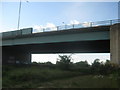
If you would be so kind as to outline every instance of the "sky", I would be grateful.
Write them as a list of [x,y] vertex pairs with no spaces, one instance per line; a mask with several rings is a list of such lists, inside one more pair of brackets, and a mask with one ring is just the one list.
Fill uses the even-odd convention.
[[90,64],[92,64],[95,59],[100,59],[100,62],[105,62],[106,60],[110,60],[110,53],[76,53],[72,54],[72,56],[71,53],[66,53],[68,54],[33,54],[32,57],[32,62],[38,62],[42,63],[50,61],[50,63],[51,61],[54,65],[59,58],[60,60],[59,55],[63,56],[64,55],[70,56],[71,55],[72,59],[71,62],[75,63],[78,62],[82,61],[86,61]]
[[[63,21],[64,23],[65,24],[77,23],[80,22],[80,23],[87,22],[102,21],[106,20],[117,19],[118,17],[118,2],[29,2],[25,2],[25,0],[23,0],[24,2],[23,1],[21,5],[20,22],[20,29],[25,28],[32,27],[36,29],[40,29],[38,28],[43,27],[56,26],[63,25]],[[20,4],[19,2],[2,2],[2,27],[0,31],[1,32],[5,31],[16,30],[18,25],[19,3]]]
[[[118,19],[118,2],[35,2],[28,0],[29,1],[23,0],[21,1],[25,1],[21,3],[20,24],[20,29],[25,28],[33,27],[36,31],[38,30],[39,32],[40,28],[57,26],[65,24],[74,24],[86,22],[91,22],[109,20]],[[7,2],[8,0],[5,2],[0,3],[0,5],[2,8],[1,13],[2,13],[0,17],[2,17],[2,25],[0,28],[0,32],[10,31],[17,30],[18,23],[19,7],[20,2]],[[101,53],[103,54],[98,53],[94,53],[92,54],[82,54],[76,55],[78,54],[73,55],[74,59],[74,62],[76,62],[79,60],[88,60],[90,64],[95,58],[98,58],[102,60],[110,59],[110,54],[108,53]],[[48,60],[54,63],[55,63],[56,58],[58,58],[58,55],[50,55],[52,54],[46,55],[41,54],[43,55],[34,54],[33,56],[32,54],[32,61],[43,62],[48,61]],[[44,58],[46,59],[43,59]]]

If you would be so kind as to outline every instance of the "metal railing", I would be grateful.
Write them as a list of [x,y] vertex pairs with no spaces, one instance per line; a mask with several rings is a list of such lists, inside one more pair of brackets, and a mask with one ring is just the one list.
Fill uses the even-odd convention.
[[42,29],[38,32],[34,32],[34,29],[32,28],[27,28],[14,31],[7,32],[3,32],[2,34],[2,38],[11,38],[9,37],[14,38],[18,36],[29,35],[34,33],[49,32],[56,31],[67,30],[71,29],[84,28],[92,27],[105,26],[114,25],[112,24],[120,23],[120,19],[116,19],[114,20],[101,21],[95,22],[90,22],[84,23],[74,24],[70,25],[69,23],[69,25],[65,25],[53,27],[47,28],[40,28]]
[[[47,28],[42,28],[41,27],[40,32],[44,32],[55,31],[65,30],[69,29],[73,29],[82,28],[91,27],[104,26],[112,25],[118,23],[120,23],[120,19],[117,19],[113,20],[108,20],[104,21],[90,22],[83,23],[75,24],[70,24],[72,25],[69,24],[58,26]],[[36,33],[34,31],[33,29],[33,33]],[[39,33],[39,32],[38,31],[38,33]]]

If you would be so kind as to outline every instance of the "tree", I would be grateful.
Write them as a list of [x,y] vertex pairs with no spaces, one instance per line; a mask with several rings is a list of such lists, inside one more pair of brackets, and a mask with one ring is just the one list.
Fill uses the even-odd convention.
[[52,62],[49,61],[44,64],[48,65],[52,65]]
[[78,69],[81,73],[85,74],[89,74],[90,72],[90,66],[87,61],[79,61],[81,62],[76,62],[74,65],[74,69],[78,71]]
[[89,65],[87,61],[82,61],[74,63],[79,67],[88,67]]
[[107,59],[105,63],[99,62],[100,60],[99,59],[95,59],[95,60],[92,64],[92,68],[91,68],[93,73],[97,74],[101,74],[104,75],[109,74],[116,70],[114,66],[113,68],[113,66],[110,62],[109,59],[108,61]]
[[72,58],[71,55],[67,56],[68,55],[62,55],[64,56],[59,55],[59,59],[58,57],[56,64],[57,65],[62,69],[63,69],[67,70],[70,69],[70,66]]
[[102,63],[100,63],[100,59],[95,59],[93,63],[92,64],[92,68],[91,66],[92,72],[92,73],[99,74],[100,74],[100,70]]
[[34,62],[31,63],[33,64],[38,64],[38,63],[34,61]]

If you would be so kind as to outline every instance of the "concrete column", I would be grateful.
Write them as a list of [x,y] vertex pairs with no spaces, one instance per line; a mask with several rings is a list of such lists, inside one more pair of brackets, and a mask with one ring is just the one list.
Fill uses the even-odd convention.
[[120,66],[120,24],[114,24],[116,25],[112,25],[110,28],[110,58],[112,63],[119,64]]

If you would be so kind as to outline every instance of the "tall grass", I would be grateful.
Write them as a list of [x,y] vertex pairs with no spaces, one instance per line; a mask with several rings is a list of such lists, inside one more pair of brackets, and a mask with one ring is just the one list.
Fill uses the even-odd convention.
[[61,80],[55,80],[50,82],[46,82],[41,85],[41,87],[47,87],[50,88],[48,87],[55,88],[119,88],[120,87],[119,84],[118,84],[116,79],[114,78],[110,78],[107,76],[102,77],[90,75],[86,75],[84,76],[79,76],[67,79]]
[[2,80],[3,88],[30,88],[47,87],[65,87],[70,88],[74,87],[87,88],[101,88],[99,87],[106,88],[116,88],[120,87],[120,68],[114,67],[108,64],[104,65],[98,62],[96,64],[96,62],[91,66],[83,67],[83,63],[81,67],[80,64],[81,66],[80,62],[76,67],[71,66],[68,70],[59,68],[58,67],[57,65],[37,65],[39,64],[33,65],[13,65],[3,66],[2,75],[3,76]]
[[6,67],[6,69],[9,68],[9,70],[5,71],[4,69],[3,72],[3,87],[17,87],[21,88],[22,87],[26,87],[30,88],[32,87],[36,87],[42,83],[48,81],[58,79],[71,77],[80,75],[80,73],[76,72],[66,71],[57,69],[45,68],[41,68],[37,66],[32,66],[34,67],[22,67],[24,68],[14,67],[15,68],[11,67]]

